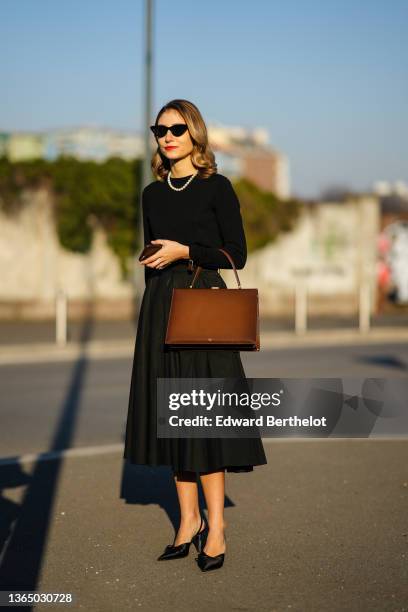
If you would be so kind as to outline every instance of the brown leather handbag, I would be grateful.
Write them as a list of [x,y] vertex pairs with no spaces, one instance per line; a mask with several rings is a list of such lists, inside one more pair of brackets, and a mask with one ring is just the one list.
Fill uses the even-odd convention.
[[220,248],[229,260],[233,268],[238,287],[233,289],[218,287],[192,289],[202,267],[198,265],[191,285],[187,288],[173,288],[165,341],[165,345],[171,348],[233,349],[243,351],[260,351],[259,322],[259,302],[257,289],[242,289],[236,268],[232,258],[225,250]]

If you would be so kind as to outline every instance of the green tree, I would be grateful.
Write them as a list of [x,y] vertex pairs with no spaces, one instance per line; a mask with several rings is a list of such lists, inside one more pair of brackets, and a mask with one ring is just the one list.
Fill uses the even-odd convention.
[[244,178],[234,182],[234,187],[240,201],[243,220],[247,241],[248,251],[249,253],[264,246],[275,239],[282,232],[286,232],[292,229],[300,211],[301,202],[294,199],[281,200],[274,193],[260,189],[252,182]]
[[139,200],[140,171],[141,167],[140,160],[130,162],[115,156],[101,163],[90,161],[79,161],[72,157],[60,157],[55,163],[53,169],[53,183],[56,196],[56,216],[58,223],[58,231],[61,242],[68,249],[84,253],[89,250],[92,237],[92,219],[96,218],[106,232],[109,244],[120,260],[123,276],[128,274],[127,263],[129,256],[133,255],[141,245],[138,244]]

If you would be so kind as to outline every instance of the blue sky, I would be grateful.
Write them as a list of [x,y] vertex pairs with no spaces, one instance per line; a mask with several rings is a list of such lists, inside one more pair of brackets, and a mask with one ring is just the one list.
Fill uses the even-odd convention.
[[[276,2],[272,0],[208,0],[204,2],[154,0],[154,57],[153,116],[166,101],[176,97],[190,99],[199,107],[206,121],[269,129],[271,146],[285,153],[289,159],[292,190],[296,195],[312,197],[328,186],[341,184],[357,189],[368,189],[374,180],[408,180],[408,59],[407,46],[408,0],[287,0]],[[144,2],[140,0],[1,0],[0,40],[1,64],[0,130],[27,129],[32,130],[88,124],[141,130],[143,121],[143,44]]]

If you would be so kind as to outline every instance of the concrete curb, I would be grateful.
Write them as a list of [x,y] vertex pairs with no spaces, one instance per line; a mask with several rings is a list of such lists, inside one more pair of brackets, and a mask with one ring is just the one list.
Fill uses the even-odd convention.
[[[38,343],[19,345],[2,345],[0,352],[0,365],[56,361],[68,361],[83,358],[114,358],[133,357],[135,338],[129,340],[100,340],[90,341],[85,344],[72,342],[64,346],[59,346],[53,343]],[[408,342],[408,329],[404,327],[375,328],[366,333],[361,333],[357,330],[350,329],[313,330],[297,336],[294,332],[269,331],[261,333],[261,351],[286,348],[319,347],[327,346],[376,344],[391,343],[403,343]]]

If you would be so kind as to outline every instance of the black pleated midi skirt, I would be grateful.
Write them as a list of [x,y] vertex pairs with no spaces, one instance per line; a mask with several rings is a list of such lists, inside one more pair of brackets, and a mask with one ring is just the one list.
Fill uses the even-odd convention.
[[[254,466],[268,463],[260,437],[252,438],[158,438],[156,426],[156,393],[157,377],[210,378],[236,377],[244,379],[245,375],[239,351],[228,349],[185,349],[177,350],[168,348],[164,343],[173,288],[187,288],[191,283],[193,272],[187,269],[187,262],[174,262],[161,270],[150,268],[139,312],[129,396],[124,452],[124,456],[130,463],[157,466],[168,465],[175,471],[185,471],[202,472],[224,470],[231,472],[251,472]],[[193,287],[227,287],[217,270],[202,269]]]

